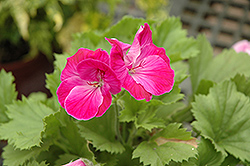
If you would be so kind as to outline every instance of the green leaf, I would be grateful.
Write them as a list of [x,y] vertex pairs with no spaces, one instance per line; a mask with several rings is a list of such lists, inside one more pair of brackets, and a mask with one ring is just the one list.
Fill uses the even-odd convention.
[[212,88],[211,87],[208,96],[203,95],[199,95],[195,97],[195,102],[191,104],[193,107],[192,111],[197,121],[192,123],[197,130],[201,131],[201,135],[208,139],[212,141],[215,146],[216,150],[222,152],[224,156],[227,152],[240,159],[243,161],[246,160],[250,161],[250,139],[249,141],[250,133],[250,111],[249,113],[250,104],[249,97],[247,97],[243,94],[237,91],[234,83],[229,81],[224,82],[220,83]]
[[201,140],[198,146],[198,160],[195,160],[198,162],[196,162],[198,166],[204,166],[204,165],[208,166],[221,165],[225,158],[225,156],[223,156],[221,152],[217,152],[214,148],[214,146],[211,142],[210,140],[207,140],[203,138],[201,138]]
[[[224,161],[221,165],[222,166],[235,166],[240,163],[240,160],[235,158],[234,156],[230,155],[226,157]],[[248,165],[246,164],[246,166],[250,166]]]
[[170,124],[165,128],[158,133],[154,135],[151,139],[152,140],[154,140],[160,137],[162,137],[166,139],[170,139],[183,140],[191,140],[194,138],[192,137],[191,136],[191,132],[187,132],[185,128],[180,128],[181,124],[177,123],[172,123]]
[[126,122],[135,121],[136,117],[139,112],[142,112],[146,110],[148,106],[146,101],[144,100],[139,101],[135,99],[134,99],[126,90],[124,94],[118,101],[119,105],[121,105],[122,109],[123,110],[119,113],[121,114],[119,118],[120,121],[122,122]]
[[209,93],[209,89],[212,87],[213,87],[214,84],[215,83],[209,80],[204,80],[203,78],[200,82],[196,92],[196,94],[202,94],[207,95]]
[[[71,56],[70,55],[66,53],[62,54],[54,54],[56,61],[55,59],[54,64],[55,68],[58,68],[60,72],[64,69],[67,61],[67,58]],[[76,49],[75,52],[77,51]]]
[[175,85],[180,83],[185,80],[188,76],[188,66],[189,68],[188,64],[183,61],[177,61],[179,62],[171,63],[171,66],[175,72],[175,78],[174,76],[175,84]]
[[158,46],[163,47],[167,50],[167,54],[168,54],[170,58],[172,63],[183,59],[187,59],[196,56],[198,52],[196,41],[192,38],[187,38],[186,35],[187,34],[186,30],[182,29],[180,18],[173,17],[169,17],[169,18],[162,22],[156,29],[156,35],[154,35],[155,43]]
[[140,112],[137,117],[135,121],[135,124],[136,128],[142,127],[150,131],[152,130],[150,129],[156,128],[160,128],[165,126],[164,123],[164,121],[155,117],[156,114],[154,113],[157,111],[150,109],[143,112]]
[[166,128],[162,130],[158,133],[153,136],[149,142],[144,141],[137,147],[133,153],[133,158],[137,158],[138,157],[140,158],[140,162],[143,162],[145,166],[146,165],[151,164],[149,165],[156,166],[163,166],[169,163],[171,160],[177,162],[181,162],[185,160],[187,161],[190,157],[195,157],[195,156],[197,152],[196,148],[193,146],[196,146],[195,140],[191,137],[191,132],[187,132],[186,129],[180,129],[180,124],[172,123],[174,124],[169,124]]
[[174,103],[184,98],[184,94],[180,93],[181,91],[181,89],[177,86],[179,85],[174,85],[174,86],[170,93],[166,93],[160,96],[154,96],[154,99],[156,99],[160,100],[166,105]]
[[202,75],[212,60],[213,56],[213,51],[211,46],[209,42],[204,35],[199,35],[197,38],[197,44],[200,52],[199,53],[196,57],[189,59],[189,64],[190,66],[189,71],[191,76],[190,79],[191,79],[193,92],[197,92],[196,91],[198,87],[199,83],[203,78],[206,79],[205,77],[202,77]]
[[250,77],[246,78],[244,75],[240,75],[238,74],[233,78],[231,79],[236,85],[238,91],[243,93],[247,96],[250,97]]
[[13,84],[14,78],[10,72],[8,74],[3,68],[0,72],[0,91],[0,123],[7,122],[9,119],[6,114],[6,105],[11,104],[17,97],[17,93],[15,89],[15,84]]
[[0,135],[1,139],[5,139],[8,140],[8,143],[14,145],[15,148],[25,149],[29,149],[34,146],[40,146],[41,140],[41,134],[45,129],[43,121],[44,118],[54,112],[53,111],[53,110],[41,103],[37,101],[23,97],[23,101],[17,101],[7,107],[8,109],[7,115],[8,115],[11,120],[7,123],[1,125],[0,128]]
[[50,141],[46,141],[40,146],[42,147],[34,147],[29,150],[24,150],[16,149],[11,145],[9,144],[5,147],[2,149],[4,150],[2,154],[4,160],[3,164],[6,165],[10,166],[11,165],[15,166],[16,165],[22,165],[27,161],[32,159],[36,159],[37,156],[43,151],[44,151],[48,150],[51,143]]
[[100,118],[96,118],[88,121],[85,121],[79,122],[78,126],[80,130],[80,134],[86,139],[90,141],[97,150],[103,151],[107,151],[111,153],[122,153],[125,149],[122,145],[117,139],[116,141],[116,130],[115,125],[117,118],[116,120],[115,110],[115,106],[111,106],[107,112]]
[[78,49],[83,47],[84,48],[90,49],[91,50],[95,50],[97,48],[97,44],[99,43],[101,36],[97,35],[96,33],[91,31],[91,32],[82,33],[78,33],[73,35],[73,40],[71,46],[71,54],[74,54]]
[[[120,21],[109,29],[104,35],[104,37],[111,38],[116,38],[123,42],[127,43],[132,44],[133,38],[134,38],[136,33],[140,27],[142,25],[147,21],[142,18],[136,18],[129,16],[124,16]],[[125,32],[127,33],[124,33]]]
[[61,82],[60,78],[60,74],[59,70],[54,70],[54,72],[50,74],[46,74],[46,88],[48,88],[53,95],[56,96],[56,92],[58,87]]
[[223,81],[227,79],[229,79],[235,76],[237,73],[242,74],[243,74],[248,77],[250,76],[249,63],[250,65],[250,57],[248,54],[241,52],[242,53],[237,53],[232,49],[228,50],[225,50],[220,54],[215,57],[207,67],[202,77],[205,79],[215,81],[213,82],[218,82]]
[[182,110],[187,106],[182,102],[177,102],[172,104],[166,105],[160,105],[157,109],[156,113],[156,117],[159,119],[164,119],[165,123],[167,123],[175,121],[176,120],[172,119],[173,115],[174,115],[181,110]]
[[32,162],[28,162],[28,163],[24,165],[27,166],[47,166],[50,165],[45,163],[47,162],[44,161],[40,163],[39,163],[36,161],[30,161]]
[[140,158],[140,162],[144,162],[144,165],[159,166],[164,166],[170,162],[172,160],[177,162],[181,162],[184,160],[188,160],[188,158],[193,157],[195,156],[196,152],[195,148],[192,145],[184,144],[185,143],[168,142],[159,146],[154,142],[148,142],[144,141],[137,147],[133,153],[133,158]]

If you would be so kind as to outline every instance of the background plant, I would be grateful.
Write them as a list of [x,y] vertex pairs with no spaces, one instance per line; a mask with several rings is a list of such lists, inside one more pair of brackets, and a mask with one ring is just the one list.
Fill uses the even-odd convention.
[[[187,32],[181,28],[180,18],[171,17],[161,22],[146,20],[140,18],[124,17],[121,21],[102,33],[91,31],[74,35],[70,54],[55,55],[56,60],[54,73],[47,75],[47,87],[53,94],[52,98],[47,99],[45,95],[40,93],[34,93],[27,98],[23,97],[21,101],[16,101],[16,93],[12,75],[1,70],[1,76],[5,81],[0,81],[1,93],[1,112],[0,138],[8,140],[8,144],[4,149],[3,156],[5,165],[60,165],[81,157],[86,158],[94,163],[102,163],[110,166],[115,165],[151,165],[155,166],[168,165],[195,165],[199,166],[210,165],[235,165],[239,163],[243,165],[249,165],[250,147],[249,139],[250,133],[249,111],[250,105],[249,96],[250,72],[249,68],[250,58],[246,53],[237,53],[231,49],[226,49],[214,58],[211,45],[202,34],[195,39],[187,36]],[[81,47],[92,49],[102,48],[108,51],[111,47],[104,37],[110,38],[115,37],[124,42],[130,43],[139,27],[145,23],[149,23],[153,33],[153,41],[157,46],[165,48],[171,60],[171,65],[175,72],[175,85],[171,92],[158,97],[154,97],[150,102],[134,100],[125,90],[113,97],[113,104],[103,117],[93,119],[89,121],[77,121],[66,114],[57,101],[56,90],[60,82],[60,74],[66,62],[66,58],[74,53]],[[187,81],[190,77],[192,93],[188,94],[182,93],[183,81]]]
[[[67,35],[67,30],[71,25],[71,32],[82,31],[84,30],[105,28],[109,26],[114,15],[114,6],[117,4],[118,0],[113,0],[105,1],[109,12],[102,12],[99,8],[100,3],[104,3],[102,0],[93,1],[87,0],[80,1],[76,0],[44,0],[40,1],[28,0],[22,0],[18,1],[12,0],[4,0],[0,2],[0,29],[1,33],[0,38],[1,53],[0,60],[2,62],[7,62],[15,59],[14,58],[20,59],[23,54],[28,54],[28,57],[35,57],[39,51],[48,56],[48,58],[52,60],[52,51],[59,51],[66,45],[65,40],[69,41],[69,37]],[[59,37],[63,35],[66,39]],[[21,48],[21,54],[19,53]]]

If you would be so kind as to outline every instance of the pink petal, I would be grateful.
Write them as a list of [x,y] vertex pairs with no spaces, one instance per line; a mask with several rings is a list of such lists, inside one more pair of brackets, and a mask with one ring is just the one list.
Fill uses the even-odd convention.
[[146,22],[142,28],[143,28],[141,32],[139,32],[140,30],[136,33],[138,33],[138,36],[136,36],[138,39],[141,47],[144,47],[145,45],[153,43],[152,38],[152,32],[148,24]]
[[78,76],[74,76],[69,78],[62,81],[62,82],[59,86],[56,93],[58,97],[58,100],[60,104],[63,108],[65,107],[64,104],[66,98],[72,89],[76,86],[82,85],[86,85],[86,81],[84,81]]
[[145,58],[152,55],[159,55],[169,66],[170,68],[170,60],[166,54],[166,52],[164,48],[155,46],[153,43],[151,44],[149,44],[144,47],[141,52],[140,56],[138,56],[138,58],[136,60],[135,66],[136,66]]
[[[77,70],[81,78],[85,80],[93,80],[99,77],[99,79],[98,81],[103,78],[104,84],[108,84],[108,87],[107,85],[104,87],[107,87],[111,89],[106,89],[104,90],[109,91],[113,94],[119,93],[121,90],[121,83],[114,72],[109,66],[102,62],[98,60],[91,59],[87,59],[79,63],[78,67],[77,65]],[[87,68],[87,71],[91,71],[92,73],[85,72]],[[101,74],[97,74],[97,77],[94,75],[99,72]]]
[[105,87],[101,87],[102,97],[103,95],[103,101],[100,107],[99,106],[99,110],[96,116],[96,117],[100,117],[107,111],[110,106],[112,102],[112,98],[111,93],[105,90],[106,89]]
[[171,91],[174,83],[174,72],[169,66],[160,56],[156,55],[152,55],[147,57],[141,61],[140,67],[139,67],[135,69],[135,73],[131,73],[132,78],[137,82],[135,83],[141,84],[145,89],[145,90],[154,95],[160,95]]
[[94,52],[93,51],[88,49],[82,48],[80,48],[74,55],[68,58],[67,57],[67,62],[65,67],[61,74],[61,81],[63,81],[68,78],[70,77],[77,76],[78,76],[78,74],[76,68],[77,64],[81,61],[87,57],[92,56],[90,55]]
[[103,97],[101,93],[101,91],[99,87],[94,87],[89,85],[86,85],[82,86],[77,86],[73,88],[67,97],[65,101],[65,108],[68,114],[79,120],[88,120],[94,117],[98,113],[99,107],[102,103],[103,101]]
[[145,46],[149,44],[152,44],[152,31],[151,31],[149,26],[146,22],[144,25],[144,28],[142,25],[140,28],[137,32],[131,47],[127,55],[124,59],[125,63],[127,58],[130,61],[134,62],[141,53],[141,49]]
[[246,40],[242,40],[238,42],[233,45],[232,48],[237,52],[246,52],[250,55],[249,51],[250,49],[250,42]]
[[123,86],[135,99],[140,100],[146,99],[146,101],[150,101],[152,97],[152,94],[151,94],[144,89],[143,86],[135,82],[135,81],[128,73],[127,76],[124,82],[124,85]]
[[80,159],[76,160],[65,165],[62,166],[86,166],[84,162]]
[[118,78],[121,82],[122,83],[124,82],[127,71],[127,69],[125,65],[124,58],[126,56],[126,52],[130,47],[130,45],[121,42],[116,39],[110,39],[106,38],[110,43],[112,46],[110,54],[111,60],[110,65],[111,67],[115,72]]
[[61,79],[62,81],[70,77],[74,76],[78,76],[77,69],[76,71],[77,66],[81,61],[89,58],[96,59],[97,59],[107,64],[109,64],[109,56],[107,52],[100,49],[98,49],[95,51],[90,50],[85,48],[80,48],[74,55],[68,58],[67,57],[67,62],[65,67],[61,74]]

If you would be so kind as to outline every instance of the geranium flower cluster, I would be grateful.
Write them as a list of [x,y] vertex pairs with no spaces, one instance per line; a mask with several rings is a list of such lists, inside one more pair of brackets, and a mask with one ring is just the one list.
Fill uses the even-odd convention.
[[58,99],[60,104],[66,110],[68,114],[79,120],[88,120],[94,117],[101,117],[108,109],[112,102],[112,94],[116,94],[120,92],[122,87],[128,91],[135,99],[149,101],[152,99],[152,95],[161,95],[172,90],[174,82],[174,70],[171,68],[169,59],[164,48],[161,48],[154,45],[152,39],[152,32],[148,24],[146,23],[140,27],[136,34],[132,45],[124,43],[116,39],[105,38],[112,45],[110,56],[105,50],[99,49],[93,51],[85,48],[81,48],[72,56],[67,59],[67,62],[65,67],[61,74],[61,81],[62,81],[57,90]]

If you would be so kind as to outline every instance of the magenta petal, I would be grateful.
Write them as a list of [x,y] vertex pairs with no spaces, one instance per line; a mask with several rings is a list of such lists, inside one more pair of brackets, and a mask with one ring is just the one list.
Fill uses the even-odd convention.
[[145,45],[153,43],[152,38],[152,31],[151,31],[149,26],[146,22],[144,25],[144,28],[143,26],[141,32],[139,28],[139,31],[137,32],[138,34],[138,36],[136,36],[138,39],[141,47],[144,47]]
[[77,70],[76,69],[78,64],[83,60],[91,58],[93,59],[97,59],[109,65],[109,56],[107,52],[100,49],[95,50],[97,51],[88,50],[90,49],[80,48],[74,55],[68,58],[67,57],[67,62],[65,67],[63,71],[62,70],[61,79],[62,81],[70,77],[74,76],[78,76]]
[[70,93],[67,97],[65,101],[65,108],[68,114],[79,120],[88,120],[94,117],[98,113],[99,107],[102,104],[103,100],[103,96],[102,96],[100,88],[87,85],[83,86],[77,86],[72,89]]
[[149,44],[144,47],[141,51],[141,55],[136,59],[136,63],[135,66],[141,61],[145,58],[152,55],[159,55],[169,66],[170,68],[170,60],[166,54],[166,52],[164,48],[155,46],[153,43],[151,44]]
[[[119,93],[121,90],[121,83],[114,72],[109,66],[102,62],[98,60],[91,59],[87,59],[79,63],[78,67],[77,65],[77,70],[81,78],[85,80],[92,80],[99,77],[99,79],[98,81],[103,78],[104,84],[108,84],[106,86],[104,86],[110,88],[104,90],[109,91],[113,94]],[[89,72],[90,70],[92,73],[85,72],[87,68]],[[95,75],[96,73],[98,73],[96,78]]]
[[78,63],[83,60],[86,59],[86,58],[91,56],[91,55],[94,51],[88,49],[82,48],[80,48],[74,55],[68,58],[67,57],[67,61],[66,65],[61,74],[61,81],[65,81],[64,80],[70,77],[77,76],[78,76],[78,74],[76,68]]
[[[126,63],[127,58],[128,59],[133,62],[135,62],[135,61],[140,54],[141,54],[141,49],[142,51],[143,47],[149,44],[152,44],[152,31],[151,31],[149,26],[146,22],[143,27],[142,25],[139,30],[137,32],[131,47],[127,55],[124,59],[125,63]],[[126,65],[128,66],[127,63]]]
[[242,40],[238,42],[233,45],[232,48],[237,52],[245,52],[249,54],[250,56],[250,42],[247,40]]
[[62,166],[86,166],[84,162],[80,159],[76,160],[65,165]]
[[107,111],[110,106],[112,102],[112,96],[110,92],[105,90],[106,89],[105,87],[101,87],[101,91],[103,96],[103,101],[100,107],[99,106],[99,110],[96,116],[96,117],[100,117],[101,116]]
[[75,77],[71,77],[63,81],[59,86],[56,93],[58,97],[58,100],[60,104],[63,108],[65,107],[64,104],[66,98],[70,92],[75,86],[82,85],[86,85],[86,82],[82,80],[79,76],[73,76]]
[[112,46],[110,54],[111,60],[110,66],[115,72],[118,78],[121,82],[122,83],[124,82],[127,71],[127,69],[125,65],[124,59],[126,52],[130,47],[130,45],[121,42],[116,39],[108,39],[106,38],[110,43]]
[[144,89],[143,86],[135,82],[135,81],[128,73],[127,76],[124,82],[124,85],[123,86],[135,99],[140,100],[146,99],[146,101],[150,101],[152,97],[152,94],[151,94]]
[[135,83],[141,84],[145,89],[145,90],[154,95],[160,95],[165,93],[171,91],[172,88],[174,83],[174,72],[169,66],[161,57],[156,55],[152,55],[145,58],[141,63],[141,67],[138,67],[135,71],[135,73],[131,74],[132,78],[137,82]]

